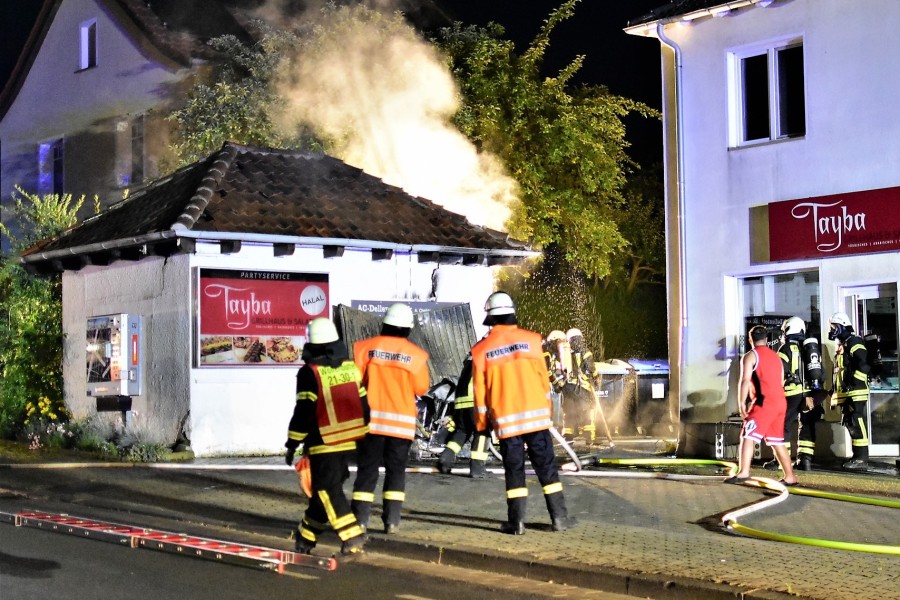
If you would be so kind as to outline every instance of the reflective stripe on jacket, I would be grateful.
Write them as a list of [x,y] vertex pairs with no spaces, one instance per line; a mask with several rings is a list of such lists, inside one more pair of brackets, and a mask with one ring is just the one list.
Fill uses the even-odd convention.
[[363,383],[368,392],[368,400],[371,411],[369,429],[371,433],[414,440],[417,414],[416,397],[426,393],[430,383],[427,364],[428,353],[405,338],[380,335],[355,343],[354,348],[354,360],[363,375]]
[[368,431],[365,421],[361,397],[366,394],[362,388],[360,371],[352,361],[345,361],[341,366],[334,368],[326,366],[312,365],[321,392],[317,404],[317,420],[323,443],[327,445],[334,445],[363,438]]
[[542,340],[539,334],[519,328],[515,325],[495,325],[485,338],[477,343],[472,350],[473,364],[473,387],[476,416],[476,427],[478,431],[486,431],[490,424],[501,440],[526,433],[548,429],[552,426],[549,377],[542,353]]
[[366,416],[368,409],[365,390],[361,384],[361,375],[355,364],[348,359],[336,367],[312,364],[305,365],[298,370],[295,409],[288,428],[288,442],[284,445],[289,448],[297,448],[302,442],[308,454],[318,454],[356,450],[355,440],[364,436],[367,431]]
[[852,335],[842,343],[844,349],[842,353],[837,355],[837,371],[834,384],[837,402],[842,403],[847,399],[854,401],[863,401],[868,400],[869,391],[868,380],[868,373],[870,368],[867,362],[867,350],[860,336]]

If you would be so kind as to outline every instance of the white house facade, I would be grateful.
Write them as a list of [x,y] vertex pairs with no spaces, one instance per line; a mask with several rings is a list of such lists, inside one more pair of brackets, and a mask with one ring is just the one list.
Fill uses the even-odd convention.
[[[775,331],[788,316],[801,316],[822,347],[828,389],[835,344],[827,339],[829,318],[835,311],[847,311],[858,334],[871,336],[870,357],[878,372],[870,377],[871,398],[866,416],[872,456],[897,456],[900,439],[900,393],[897,376],[900,255],[900,124],[895,108],[900,86],[895,58],[900,52],[900,39],[893,30],[900,19],[900,4],[892,0],[745,0],[728,2],[687,0],[672,2],[628,24],[627,33],[658,38],[662,55],[669,291],[671,389],[679,398],[687,454],[712,454],[715,425],[736,412],[738,369],[748,327],[763,322]],[[851,447],[837,410],[828,409],[818,427],[817,457],[849,457]]]

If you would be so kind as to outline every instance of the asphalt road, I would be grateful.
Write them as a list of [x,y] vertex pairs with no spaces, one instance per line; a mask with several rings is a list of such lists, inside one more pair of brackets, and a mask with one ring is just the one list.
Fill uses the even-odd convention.
[[290,572],[280,575],[265,571],[126,546],[10,524],[0,524],[0,600],[52,600],[106,598],[128,598],[132,600],[157,600],[171,598],[202,600],[313,598],[384,600],[456,600],[474,595],[500,600],[530,598],[580,598],[602,600],[623,600],[624,596],[439,565],[407,561],[383,555],[371,554],[357,562],[341,565],[333,572],[295,568]]

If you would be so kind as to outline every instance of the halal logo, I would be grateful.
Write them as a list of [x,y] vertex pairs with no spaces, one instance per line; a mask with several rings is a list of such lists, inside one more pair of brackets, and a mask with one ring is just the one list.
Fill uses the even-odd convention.
[[313,317],[322,313],[326,307],[326,295],[323,289],[315,285],[308,285],[302,292],[300,296],[300,304],[303,311],[307,314]]

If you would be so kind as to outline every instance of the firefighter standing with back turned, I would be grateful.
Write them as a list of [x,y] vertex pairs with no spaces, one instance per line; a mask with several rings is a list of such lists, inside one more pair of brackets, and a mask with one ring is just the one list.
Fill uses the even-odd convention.
[[334,324],[325,317],[311,320],[308,327],[308,341],[302,352],[303,365],[297,373],[295,410],[289,424],[285,458],[287,464],[292,466],[297,448],[302,443],[310,461],[312,493],[307,509],[299,527],[294,549],[299,553],[310,554],[315,547],[319,536],[330,525],[342,541],[341,554],[346,556],[362,553],[365,540],[364,532],[354,515],[343,490],[343,483],[349,476],[348,462],[356,448],[356,441],[366,435],[369,412],[359,370],[351,360],[344,344],[340,341]]
[[866,470],[869,456],[869,439],[866,424],[866,419],[869,396],[868,375],[870,369],[866,347],[862,338],[855,334],[848,315],[843,312],[835,312],[830,319],[829,340],[838,340],[834,366],[833,389],[833,403],[841,406],[842,416],[842,423],[849,431],[852,442],[852,459],[842,464],[844,468],[854,470]]
[[[778,349],[778,356],[782,360],[784,373],[784,386],[787,403],[785,418],[784,439],[786,452],[790,457],[792,428],[799,418],[800,424],[798,435],[797,461],[796,466],[801,470],[808,471],[812,469],[812,461],[815,445],[815,421],[820,415],[822,409],[814,405],[809,382],[805,380],[801,349],[805,336],[805,322],[800,317],[794,316],[784,320],[782,327],[784,342]],[[769,470],[778,470],[780,466],[775,458],[762,465]]]
[[518,328],[513,300],[505,292],[495,292],[487,298],[485,325],[492,327],[488,335],[473,347],[473,384],[477,430],[486,433],[491,425],[500,441],[500,450],[504,466],[507,507],[507,521],[500,527],[503,534],[524,535],[527,494],[525,467],[526,451],[541,485],[554,531],[562,531],[575,524],[574,518],[569,518],[553,450],[553,444],[549,429],[552,425],[549,395],[549,377],[542,353],[542,339],[540,334]]
[[385,467],[382,517],[385,533],[392,534],[398,530],[401,518],[400,512],[405,496],[406,471],[411,445],[415,435],[417,414],[416,397],[426,393],[429,385],[428,353],[407,339],[414,325],[413,312],[407,304],[395,303],[390,306],[383,320],[380,335],[358,342],[354,346],[354,360],[363,374],[363,382],[368,392],[368,400],[371,410],[369,433],[358,444],[358,470],[353,489],[352,510],[363,527],[368,527],[380,465]]

